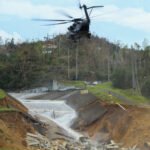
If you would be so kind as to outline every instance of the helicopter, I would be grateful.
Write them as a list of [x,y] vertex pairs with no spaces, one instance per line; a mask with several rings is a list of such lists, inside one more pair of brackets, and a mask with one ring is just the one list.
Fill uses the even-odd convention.
[[79,2],[79,9],[84,10],[84,13],[85,17],[83,18],[75,18],[64,12],[63,11],[63,15],[64,15],[70,19],[35,19],[33,20],[40,21],[44,21],[55,22],[57,23],[47,24],[44,26],[59,25],[65,24],[72,23],[72,25],[68,27],[67,37],[72,40],[75,41],[76,41],[81,38],[84,37],[89,38],[90,40],[91,35],[90,30],[90,26],[91,20],[90,16],[93,10],[93,9],[103,7],[105,6],[93,6],[87,7],[84,3],[82,6]]

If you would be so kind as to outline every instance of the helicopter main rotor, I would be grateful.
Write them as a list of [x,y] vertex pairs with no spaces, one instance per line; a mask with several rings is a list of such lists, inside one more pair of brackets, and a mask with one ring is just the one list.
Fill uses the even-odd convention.
[[[90,30],[90,24],[91,20],[90,16],[92,12],[93,9],[98,8],[105,7],[103,6],[93,6],[87,7],[84,3],[82,6],[79,0],[79,8],[84,10],[84,13],[85,17],[83,18],[75,18],[73,17],[69,14],[65,12],[61,11],[58,11],[63,15],[69,19],[42,19],[36,18],[38,19],[32,19],[35,21],[41,21],[48,22],[42,26],[46,26],[59,25],[71,23],[73,24],[68,27],[68,33],[67,31],[68,38],[69,38],[75,41],[83,37],[91,38],[91,34],[89,30]],[[52,23],[47,23],[50,22]]]
[[[33,19],[31,20],[38,21],[51,22],[55,22],[57,23],[45,24],[43,25],[45,26],[58,25],[67,24],[72,22],[76,23],[74,22],[78,22],[86,20],[90,23],[90,16],[92,12],[92,10],[96,8],[101,8],[105,6],[95,6],[87,7],[87,6],[83,4],[84,5],[81,5],[80,0],[79,1],[79,8],[81,9],[83,8],[85,13],[85,17],[87,18],[75,18],[73,17],[69,14],[63,11],[59,11],[61,14],[70,19],[44,19],[36,18],[38,19]],[[87,11],[90,10],[90,12]]]

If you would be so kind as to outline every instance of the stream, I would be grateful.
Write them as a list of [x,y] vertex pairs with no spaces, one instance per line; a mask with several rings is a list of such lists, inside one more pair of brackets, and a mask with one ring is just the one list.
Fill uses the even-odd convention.
[[9,94],[18,100],[24,105],[28,108],[30,114],[33,115],[39,115],[47,118],[48,119],[52,120],[54,122],[59,126],[68,132],[69,136],[70,134],[74,139],[78,140],[80,138],[78,137],[84,136],[79,133],[70,128],[70,127],[72,123],[73,119],[75,119],[77,116],[76,112],[70,107],[66,104],[64,100],[33,100],[29,98],[37,95],[41,95],[43,93],[30,93],[24,92],[26,93],[21,92],[23,93],[11,93]]

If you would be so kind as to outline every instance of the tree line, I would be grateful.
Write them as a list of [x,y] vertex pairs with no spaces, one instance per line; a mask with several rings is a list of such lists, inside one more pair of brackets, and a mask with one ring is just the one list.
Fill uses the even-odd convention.
[[1,43],[0,50],[0,87],[4,89],[15,89],[26,88],[47,83],[52,79],[62,80],[66,79],[71,80],[88,80],[95,81],[93,80],[104,81],[111,81],[115,87],[126,89],[131,87],[139,93],[149,97],[150,95],[150,46],[146,43],[144,47],[140,47],[136,42],[132,47],[123,46],[118,43],[113,43],[108,41],[107,39],[94,36],[90,39],[83,39],[77,42],[73,42],[67,39],[65,35],[60,35],[52,38],[46,38],[45,41],[31,42],[25,42],[21,44],[15,44],[13,40],[6,42],[3,46]]

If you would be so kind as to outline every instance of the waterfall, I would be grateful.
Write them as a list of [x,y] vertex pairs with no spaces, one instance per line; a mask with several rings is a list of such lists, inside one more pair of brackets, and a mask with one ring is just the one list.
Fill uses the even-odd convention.
[[[67,131],[73,138],[78,139],[82,136],[80,133],[78,133],[70,128],[70,127],[72,123],[73,119],[77,117],[76,112],[70,107],[66,104],[64,100],[33,100],[28,98],[31,96],[36,96],[36,94],[34,93],[29,93],[25,92],[27,93],[10,93],[10,95],[11,95],[17,99],[27,107],[29,111],[29,113],[39,115],[47,118],[53,121],[58,125]],[[39,95],[38,92],[37,95]]]

